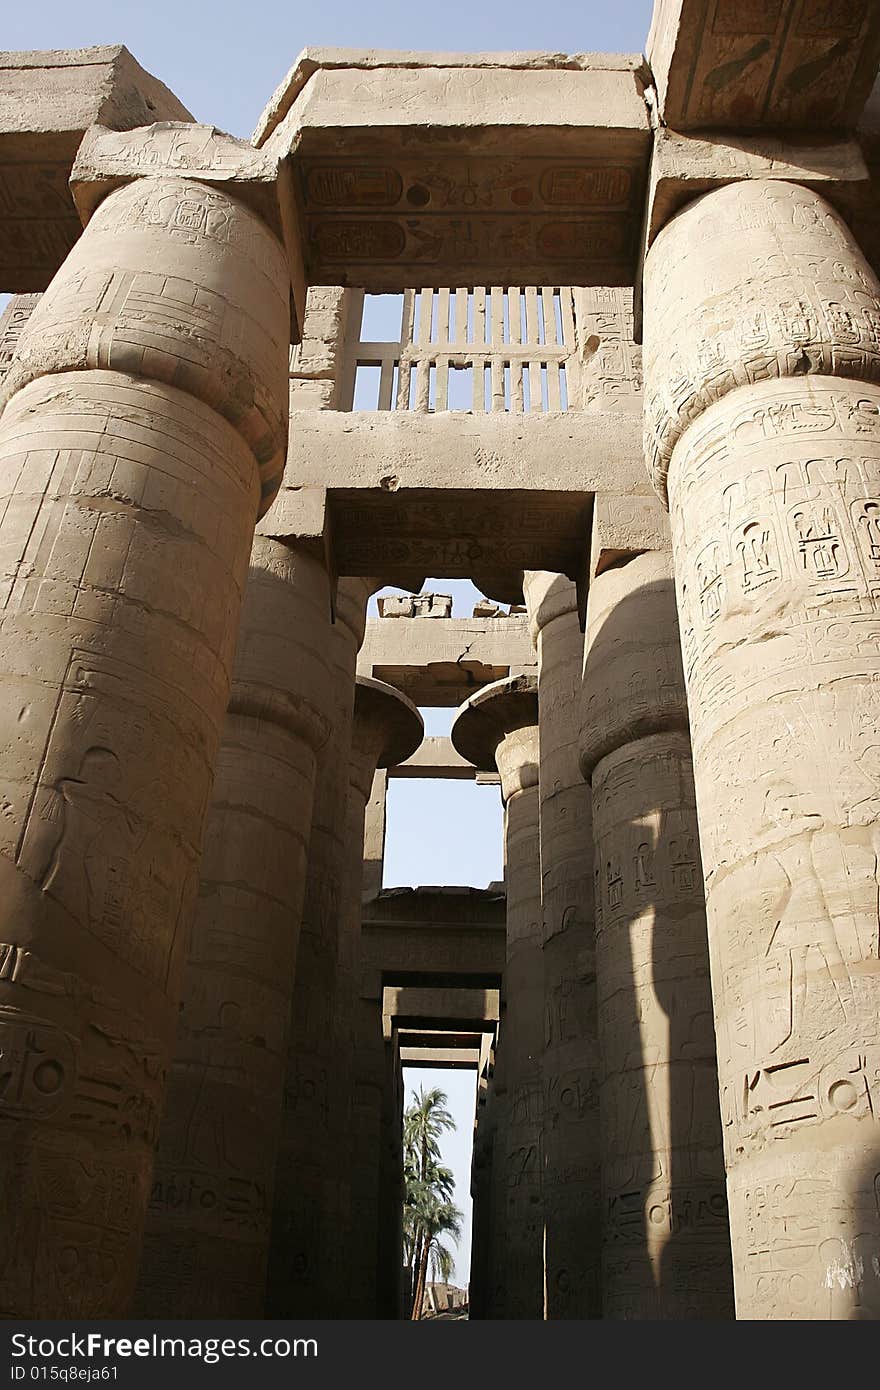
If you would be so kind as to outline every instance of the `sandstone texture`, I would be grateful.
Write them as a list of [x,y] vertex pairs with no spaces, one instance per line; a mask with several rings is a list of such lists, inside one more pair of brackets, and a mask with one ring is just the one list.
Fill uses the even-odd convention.
[[[869,0],[656,0],[644,54],[433,53],[309,47],[294,60],[247,142],[199,121],[122,46],[0,55],[0,290],[13,294],[0,316],[0,1317],[14,1320],[404,1318],[402,1121],[410,1068],[459,1067],[474,1076],[473,1217],[469,1317],[496,1320],[877,1320],[880,1316],[880,139],[880,12]],[[397,807],[415,778],[474,782],[503,815],[504,881],[388,887]],[[429,814],[414,830],[440,857],[453,823]],[[424,737],[423,710],[455,710],[451,733]],[[476,586],[462,617],[456,580]]]

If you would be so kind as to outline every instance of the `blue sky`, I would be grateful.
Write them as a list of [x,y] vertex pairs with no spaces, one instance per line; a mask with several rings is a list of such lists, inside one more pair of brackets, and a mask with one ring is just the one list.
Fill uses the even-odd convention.
[[170,86],[196,118],[248,139],[265,104],[302,47],[311,46],[450,50],[643,51],[650,18],[651,0],[582,0],[572,3],[529,3],[519,0],[501,5],[473,4],[471,0],[447,0],[442,4],[413,5],[410,0],[325,0],[319,5],[277,0],[254,0],[246,6],[222,0],[154,0],[136,4],[120,0],[41,0],[37,3],[4,5],[1,45],[8,50],[76,47],[123,42],[146,69]]
[[[42,0],[35,4],[7,4],[0,41],[6,50],[63,48],[123,42],[143,66],[168,85],[200,121],[216,125],[234,135],[249,138],[265,105],[302,47],[322,46],[460,51],[510,50],[642,52],[652,9],[651,0],[583,0],[540,4],[511,0],[503,5],[473,4],[473,0],[447,0],[441,5],[413,5],[410,0],[325,0],[319,5],[277,0],[255,0],[246,6],[223,0],[152,0],[137,5],[121,0]],[[501,809],[499,791],[463,782],[433,783],[397,781],[390,792],[386,884],[469,883],[479,887],[501,876]],[[475,1078],[473,1073],[418,1071],[405,1074],[408,1095],[413,1086],[441,1084],[447,1090],[459,1129],[446,1145],[446,1158],[457,1177],[456,1201],[466,1213],[466,1231],[457,1262],[457,1281],[466,1281],[470,1246],[469,1172]],[[425,586],[455,595],[455,616],[469,616],[477,592],[467,582],[437,580]],[[447,733],[451,711],[426,712],[427,732]]]

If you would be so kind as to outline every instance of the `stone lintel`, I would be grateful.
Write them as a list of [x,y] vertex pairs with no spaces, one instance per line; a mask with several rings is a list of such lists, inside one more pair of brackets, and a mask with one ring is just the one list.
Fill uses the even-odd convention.
[[401,691],[386,683],[366,676],[358,676],[356,680],[354,715],[356,722],[369,723],[381,731],[381,749],[377,762],[378,767],[396,766],[414,753],[423,739],[424,727],[421,713]]
[[405,692],[417,706],[457,707],[477,688],[532,667],[535,659],[524,616],[518,615],[487,619],[455,619],[426,623],[420,619],[368,620],[357,669],[394,685]]
[[485,687],[470,697],[460,708],[452,728],[451,736],[453,744],[459,753],[481,771],[490,772],[496,770],[496,750],[507,734],[538,724],[538,686],[537,675],[529,674],[508,678]]
[[68,185],[71,169],[85,131],[95,123],[120,131],[158,120],[192,121],[192,115],[166,86],[142,68],[122,44],[70,50],[0,53],[0,283],[5,291],[32,293],[43,291],[80,235],[81,225]]
[[516,415],[509,413],[458,413],[302,411],[291,413],[289,449],[283,487],[327,486],[334,491],[374,490],[391,496],[402,489],[444,491],[496,492],[500,491],[592,493],[600,490],[645,493],[641,415],[594,411]]
[[516,417],[462,414],[455,417],[388,412],[303,411],[292,414],[287,467],[279,506],[292,534],[306,487],[325,487],[335,561],[339,574],[382,574],[388,583],[410,584],[394,576],[431,573],[472,579],[494,597],[512,600],[521,595],[521,570],[546,569],[576,578],[585,565],[592,492],[603,490],[644,495],[649,488],[642,465],[641,420],[633,415],[590,411]]
[[[178,175],[222,190],[250,207],[273,231],[287,251],[293,311],[291,341],[298,342],[305,314],[306,282],[303,269],[291,173],[287,164],[267,151],[261,151],[210,126],[176,120],[158,122],[122,133],[95,124],[85,133],[71,171],[70,186],[83,225],[87,224],[95,209],[111,191],[138,178]],[[181,228],[185,230],[185,209],[181,210]]]
[[631,284],[650,144],[650,131],[641,60],[594,57],[583,66],[483,65],[464,59],[444,64],[381,58],[364,65],[356,61],[315,64],[295,75],[257,131],[259,146],[291,157],[303,220],[303,237],[310,283],[352,284],[371,291],[398,291],[412,285],[457,286],[516,283]]
[[880,56],[880,9],[873,0],[805,0],[797,5],[787,0],[656,0],[646,51],[656,86],[660,118],[675,129],[716,128],[810,128],[822,131],[851,129],[856,125],[875,77]]
[[470,988],[466,986],[415,986],[384,985],[382,998],[383,1028],[385,1039],[390,1040],[393,1025],[426,1027],[442,1029],[452,1023],[458,1024],[458,1031],[481,1032],[484,1024],[497,1024],[500,1014],[500,990],[496,988]]
[[389,777],[399,779],[440,779],[473,780],[476,776],[474,767],[457,753],[448,737],[432,736],[425,738],[416,752],[403,762],[389,769]]
[[264,143],[283,119],[311,76],[321,69],[371,70],[376,68],[417,69],[449,69],[493,70],[502,69],[543,71],[554,70],[586,71],[592,68],[631,72],[646,80],[645,61],[641,54],[622,54],[590,53],[568,54],[537,51],[506,51],[469,53],[347,48],[310,45],[299,54],[262,113],[253,136],[253,143],[258,146]]
[[400,1048],[400,1059],[403,1066],[414,1069],[443,1067],[451,1069],[477,1070],[480,1062],[480,1047],[434,1047],[418,1044],[409,1044]]
[[363,998],[380,1000],[384,983],[391,977],[415,982],[460,981],[484,988],[499,987],[505,965],[506,941],[506,904],[503,890],[460,887],[387,888],[363,906],[360,991]]

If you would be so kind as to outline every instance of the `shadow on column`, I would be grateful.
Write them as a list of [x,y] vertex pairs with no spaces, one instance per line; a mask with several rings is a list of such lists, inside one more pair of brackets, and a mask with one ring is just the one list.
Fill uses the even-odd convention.
[[[679,651],[658,625],[675,619],[674,586],[669,580],[641,585],[613,607],[595,634],[585,670],[587,689],[597,688],[602,679],[592,662],[618,666],[630,682],[610,715],[608,744],[592,769],[596,847],[597,968],[603,1056],[601,1112],[603,1159],[603,1297],[605,1318],[701,1319],[733,1317],[732,1278],[703,886]],[[657,646],[644,643],[647,610],[658,617]]]
[[[880,1254],[876,1233],[880,1209],[880,1144],[876,1144],[868,1159],[856,1175],[850,1196],[851,1206],[849,1241],[844,1237],[839,1240],[840,1249],[823,1249],[828,1306],[824,1315],[828,1320],[844,1317],[848,1320],[880,1321]],[[871,1108],[877,1115],[876,1104],[880,1097],[879,1075],[875,1066],[873,1078],[867,1081],[866,1093],[852,1105],[862,1110],[862,1120]],[[845,1104],[851,1100],[848,1092],[840,1098]],[[825,1242],[830,1247],[836,1247],[839,1242]]]

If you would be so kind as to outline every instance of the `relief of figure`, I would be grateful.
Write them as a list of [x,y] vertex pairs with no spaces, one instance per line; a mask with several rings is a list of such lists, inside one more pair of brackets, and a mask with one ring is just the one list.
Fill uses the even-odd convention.
[[[785,876],[787,883],[764,954],[768,964],[783,954],[788,962],[787,1020],[784,1035],[779,1037],[771,1049],[775,1051],[801,1030],[804,1022],[808,981],[807,958],[814,947],[821,956],[843,1020],[847,1019],[853,1003],[852,986],[848,968],[842,954],[834,921],[830,915],[823,886],[817,873],[813,857],[813,839],[825,828],[821,816],[798,810],[798,793],[790,784],[781,783],[766,792],[764,807],[765,820],[782,836],[770,848],[771,855]],[[836,1025],[830,1023],[827,1032]]]
[[130,881],[132,860],[140,839],[138,819],[117,795],[123,772],[117,755],[103,747],[91,747],[84,753],[77,776],[60,778],[40,813],[43,820],[58,828],[51,857],[39,880],[42,891],[60,901],[83,925],[103,936],[108,926],[116,932],[122,925]]

